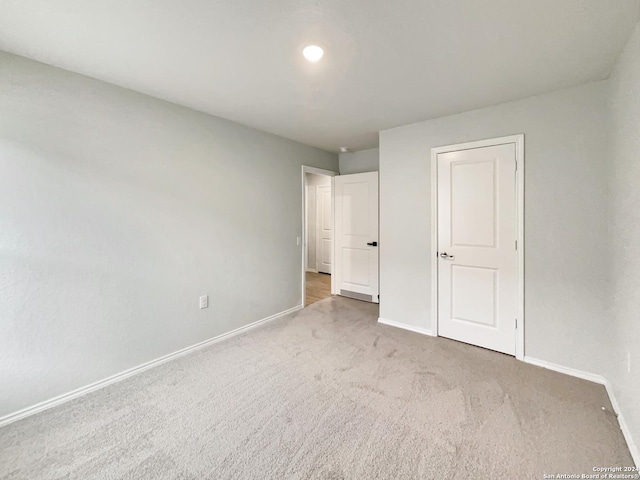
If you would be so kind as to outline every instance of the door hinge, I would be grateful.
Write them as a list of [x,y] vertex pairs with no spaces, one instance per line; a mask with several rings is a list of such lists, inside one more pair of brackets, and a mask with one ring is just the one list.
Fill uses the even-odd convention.
[[515,250],[518,250],[518,244],[516,239],[515,242]]
[[518,169],[518,163],[516,159],[515,164],[515,171],[519,170]]
[[518,329],[518,320],[516,317],[515,322],[515,328]]

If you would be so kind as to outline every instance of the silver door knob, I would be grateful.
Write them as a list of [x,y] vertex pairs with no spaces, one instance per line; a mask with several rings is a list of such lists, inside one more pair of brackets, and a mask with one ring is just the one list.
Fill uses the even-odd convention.
[[450,255],[445,252],[444,252],[440,254],[441,259],[452,260],[454,259],[454,255]]

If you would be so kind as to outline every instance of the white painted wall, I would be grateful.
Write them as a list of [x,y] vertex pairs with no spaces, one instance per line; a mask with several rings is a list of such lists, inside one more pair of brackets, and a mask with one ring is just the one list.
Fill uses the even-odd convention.
[[341,175],[361,173],[370,172],[379,170],[379,148],[374,148],[372,149],[364,150],[339,154],[339,170]]
[[431,318],[430,194],[430,151],[432,147],[521,133],[525,133],[525,239],[526,243],[525,266],[526,355],[568,367],[603,374],[601,349],[609,327],[606,311],[609,266],[607,232],[607,162],[603,161],[607,153],[606,82],[598,82],[549,94],[380,132],[380,245],[381,297],[380,316],[389,320],[427,329],[435,327]]
[[317,253],[316,255],[317,245],[317,204],[316,200],[317,186],[322,186],[331,185],[331,177],[328,176],[306,173],[305,177],[307,188],[307,270],[316,271]]
[[[303,164],[337,171],[338,156],[85,77],[0,52],[0,322],[0,417],[207,339],[301,304],[301,252],[295,239],[302,234],[300,172]],[[198,295],[210,294],[210,309],[198,310]]]
[[[637,449],[640,445],[640,251],[640,24],[635,29],[619,59],[610,78],[610,113],[611,151],[610,155],[611,181],[610,185],[611,213],[610,248],[607,257],[611,260],[613,272],[611,311],[609,329],[606,336],[614,340],[604,360],[608,362],[609,371],[607,375],[611,383],[622,412],[633,437]],[[631,373],[627,367],[627,354],[631,357]]]

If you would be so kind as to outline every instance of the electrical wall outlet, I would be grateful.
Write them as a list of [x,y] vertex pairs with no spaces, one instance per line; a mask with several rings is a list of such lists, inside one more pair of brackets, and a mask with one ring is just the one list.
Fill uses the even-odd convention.
[[209,300],[208,295],[203,295],[205,296],[200,296],[199,303],[200,310],[201,309],[208,308],[209,304]]

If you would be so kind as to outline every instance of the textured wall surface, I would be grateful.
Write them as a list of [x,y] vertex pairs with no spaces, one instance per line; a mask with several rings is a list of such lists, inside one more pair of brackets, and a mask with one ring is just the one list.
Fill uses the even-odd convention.
[[[0,416],[62,394],[185,347],[301,304],[301,248],[295,244],[301,233],[301,164],[337,170],[338,156],[88,78],[0,52],[0,255]],[[198,309],[198,296],[210,294],[210,309]]]
[[381,318],[429,329],[435,327],[431,316],[430,199],[430,154],[433,147],[521,133],[525,133],[525,303],[526,325],[525,354],[552,363],[597,373],[604,373],[600,352],[608,324],[605,318],[608,284],[607,232],[606,181],[608,167],[604,160],[607,143],[606,100],[607,85],[603,81],[583,86],[457,115],[383,131],[380,135],[380,224]]
[[608,257],[612,260],[613,272],[611,322],[606,336],[613,337],[614,342],[606,357],[610,370],[607,376],[611,382],[625,419],[631,431],[636,447],[640,446],[640,236],[640,25],[637,25],[610,78],[611,148],[609,157],[612,170],[611,179],[611,213],[612,223],[610,232],[611,248]]
[[342,153],[339,156],[339,166],[341,175],[361,173],[370,172],[379,170],[379,148],[372,148],[374,149],[363,150],[354,152]]

